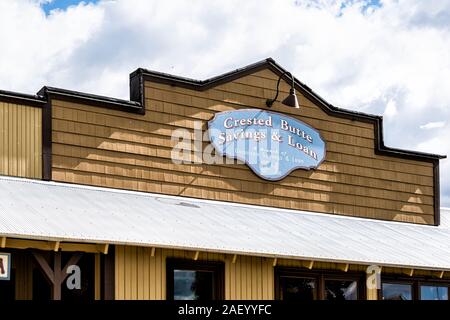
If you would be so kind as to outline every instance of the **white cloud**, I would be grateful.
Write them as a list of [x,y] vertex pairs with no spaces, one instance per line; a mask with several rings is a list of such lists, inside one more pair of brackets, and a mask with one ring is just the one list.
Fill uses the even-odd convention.
[[430,130],[431,129],[441,128],[445,126],[446,124],[446,122],[444,121],[438,121],[436,122],[430,122],[420,126],[420,129]]
[[388,118],[392,118],[396,116],[398,113],[395,101],[393,100],[389,100],[387,104],[384,112],[384,116]]
[[[39,6],[39,0],[0,1],[0,40],[3,45],[0,51],[0,88],[34,93],[44,84],[124,98],[128,97],[128,74],[138,67],[142,67],[201,79],[234,69],[267,57],[271,56],[333,104],[350,109],[385,115],[385,140],[387,145],[450,155],[449,127],[436,127],[432,130],[416,130],[421,126],[425,129],[430,128],[430,124],[450,120],[450,91],[448,87],[450,70],[450,1],[432,0],[412,0],[408,1],[382,0],[380,8],[367,8],[369,1],[347,0],[261,1],[255,0],[167,1],[129,0],[101,1],[96,4],[80,4],[65,10],[55,10],[47,17]],[[450,169],[445,159],[441,171],[442,177],[449,177]],[[450,182],[443,179],[444,197],[450,196]]]

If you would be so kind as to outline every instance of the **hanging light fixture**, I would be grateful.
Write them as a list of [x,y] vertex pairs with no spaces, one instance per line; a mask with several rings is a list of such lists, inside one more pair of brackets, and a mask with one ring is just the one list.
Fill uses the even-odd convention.
[[279,92],[279,85],[282,78],[285,74],[289,74],[291,76],[292,82],[290,92],[288,96],[281,103],[287,106],[299,109],[300,108],[299,106],[298,99],[296,95],[294,80],[294,78],[290,72],[285,71],[283,74],[281,74],[278,80],[277,85],[277,91],[275,97],[272,99],[267,99],[266,101],[266,105],[270,108],[276,100],[278,96]]

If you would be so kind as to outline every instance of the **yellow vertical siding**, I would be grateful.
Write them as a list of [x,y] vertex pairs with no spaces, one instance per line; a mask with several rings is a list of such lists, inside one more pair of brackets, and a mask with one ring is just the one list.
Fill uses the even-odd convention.
[[39,108],[21,105],[0,102],[0,174],[4,175],[34,178],[42,178],[42,145],[41,114],[42,110]]
[[[189,259],[193,259],[195,253],[190,251],[163,249],[156,249],[153,258],[151,254],[151,248],[117,246],[116,250],[115,263],[115,277],[116,281],[115,296],[117,300],[161,300],[166,299],[166,258],[171,257]],[[239,299],[265,299],[269,300],[274,298],[273,283],[273,268],[271,259],[256,257],[239,256],[233,264],[231,255],[201,252],[199,256],[199,261],[223,261],[225,265],[225,299],[230,300]]]
[[[152,249],[144,247],[116,246],[115,257],[115,299],[120,300],[166,300],[166,258],[174,258],[193,259],[196,253],[192,251],[167,249],[156,249],[153,258],[151,254]],[[198,261],[223,261],[224,265],[225,300],[273,300],[275,296],[274,259],[268,258],[245,256],[238,256],[233,264],[233,255],[201,252],[198,257]],[[277,266],[284,267],[298,268],[307,272],[311,261],[303,260],[277,259]],[[313,271],[321,270],[325,272],[332,270],[341,270],[344,275],[344,263],[314,262]],[[350,265],[347,271],[364,275],[368,266],[360,265]],[[439,275],[438,271],[417,270],[415,274],[437,279]],[[383,274],[404,274],[406,270],[399,268],[383,268]],[[366,289],[366,300],[375,300],[379,297],[377,290]],[[450,280],[448,273],[444,278]]]

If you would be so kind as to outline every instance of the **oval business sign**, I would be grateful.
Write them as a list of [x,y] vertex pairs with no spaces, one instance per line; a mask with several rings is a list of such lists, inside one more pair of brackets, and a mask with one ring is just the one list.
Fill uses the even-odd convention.
[[220,155],[243,161],[260,177],[267,180],[280,180],[294,170],[299,168],[308,170],[318,167],[324,159],[326,151],[324,141],[321,137],[319,132],[306,124],[294,118],[278,113],[257,109],[245,109],[241,110],[216,113],[214,118],[208,124],[209,138],[214,148]]

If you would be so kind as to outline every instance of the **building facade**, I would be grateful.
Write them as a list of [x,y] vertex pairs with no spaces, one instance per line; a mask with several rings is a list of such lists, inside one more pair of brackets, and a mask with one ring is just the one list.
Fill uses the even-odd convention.
[[[0,297],[9,299],[320,299],[447,299],[450,282],[450,228],[444,221],[447,213],[439,204],[439,160],[442,156],[391,148],[384,145],[382,117],[336,108],[287,72],[271,58],[202,82],[142,69],[130,74],[130,101],[121,100],[45,86],[36,96],[0,91],[0,220],[1,250],[6,280],[0,280]],[[263,125],[282,133],[273,137],[273,131],[263,133],[286,149],[286,159],[281,160],[275,179],[261,164],[261,135],[254,136]],[[256,141],[257,161],[253,166],[239,148],[226,152],[212,143],[211,130],[221,116],[227,117],[220,123],[230,132],[219,132],[218,139]],[[270,108],[266,102],[276,96],[278,83],[281,99],[295,88],[300,108],[291,108],[276,100]],[[280,173],[294,149],[300,163]],[[316,161],[315,166],[304,167],[305,155]]]

